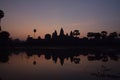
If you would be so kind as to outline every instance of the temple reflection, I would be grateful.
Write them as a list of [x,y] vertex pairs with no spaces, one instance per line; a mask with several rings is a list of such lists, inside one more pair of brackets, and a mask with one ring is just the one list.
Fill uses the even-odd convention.
[[46,56],[44,58],[47,60],[52,60],[54,64],[61,63],[59,64],[64,65],[64,61],[66,60],[66,61],[70,60],[70,62],[75,64],[79,64],[81,60],[80,57],[81,55],[86,56],[88,61],[94,61],[98,60],[99,61],[106,62],[110,60],[117,61],[120,59],[119,53],[119,49],[113,50],[108,49],[104,50],[94,49],[88,49],[72,48],[59,48],[53,49],[49,48],[46,48],[42,49],[35,49],[37,50],[33,49],[34,50],[30,49],[26,49],[12,50],[4,50],[0,51],[0,62],[5,63],[7,63],[9,60],[10,55],[13,54],[18,54],[24,52],[24,54],[26,54],[29,60],[30,57],[33,57],[34,58],[32,63],[34,64],[32,65],[37,65],[38,61],[36,59],[36,55],[39,59],[41,56],[42,55]]

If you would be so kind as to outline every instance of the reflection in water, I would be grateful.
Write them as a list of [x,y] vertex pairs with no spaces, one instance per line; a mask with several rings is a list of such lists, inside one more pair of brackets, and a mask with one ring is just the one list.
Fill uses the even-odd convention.
[[[78,80],[83,79],[87,80],[91,79],[95,80],[101,78],[104,80],[104,79],[109,78],[106,80],[120,79],[120,72],[119,68],[120,66],[119,62],[120,57],[119,55],[120,50],[118,49],[99,48],[83,48],[85,49],[77,48],[41,48],[39,49],[24,49],[8,50],[4,50],[0,51],[0,80],[19,80],[23,79],[32,80],[41,80],[39,79],[50,80],[52,79],[57,80]],[[12,71],[13,75],[11,73]],[[7,78],[5,77],[6,75],[7,77]],[[96,78],[94,77],[95,75],[96,77]]]
[[46,48],[44,49],[38,49],[34,50],[33,48],[33,50],[29,49],[21,50],[13,52],[15,51],[7,51],[5,50],[0,52],[0,62],[3,62],[4,63],[9,61],[9,57],[12,53],[17,54],[24,52],[25,52],[25,54],[29,57],[34,57],[34,59],[33,64],[36,65],[35,56],[36,54],[39,58],[41,55],[44,55],[46,60],[48,60],[52,59],[54,63],[57,63],[58,59],[59,59],[62,66],[64,63],[65,58],[66,60],[70,59],[70,61],[76,63],[74,64],[79,64],[80,60],[79,56],[82,55],[87,56],[89,61],[93,61],[100,60],[104,62],[106,62],[110,59],[111,60],[118,61],[119,59],[119,49],[117,49],[113,51],[109,51],[108,49],[104,51],[105,50],[93,49],[82,49],[84,50],[77,48],[64,48],[52,49]]

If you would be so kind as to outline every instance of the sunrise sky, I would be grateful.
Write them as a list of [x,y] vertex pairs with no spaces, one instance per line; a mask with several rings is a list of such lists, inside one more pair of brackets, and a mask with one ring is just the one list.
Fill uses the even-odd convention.
[[33,29],[36,28],[37,30],[36,36],[40,36],[43,38],[46,33],[50,33],[50,34],[55,30],[59,31],[61,27],[64,28],[65,33],[69,33],[71,30],[75,30],[76,29],[80,30],[81,36],[81,37],[86,36],[86,33],[89,32],[99,32],[103,30],[105,30],[109,32],[114,32],[112,31],[120,32],[120,0],[0,0],[0,10],[3,10],[5,14],[5,16],[2,20],[2,30],[4,30],[10,32],[11,36],[13,39],[18,38],[22,40],[24,40],[28,37],[26,36],[29,35],[33,36]]

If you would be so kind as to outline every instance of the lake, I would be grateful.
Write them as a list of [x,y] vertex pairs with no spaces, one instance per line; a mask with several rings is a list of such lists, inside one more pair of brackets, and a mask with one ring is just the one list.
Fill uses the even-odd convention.
[[97,47],[91,48],[87,47],[83,48],[65,47],[55,48],[57,47],[46,47],[48,48],[43,47],[45,48],[29,49],[22,49],[6,50],[1,50],[0,53],[0,80],[120,80],[120,49],[118,48],[107,48],[101,47],[95,48]]

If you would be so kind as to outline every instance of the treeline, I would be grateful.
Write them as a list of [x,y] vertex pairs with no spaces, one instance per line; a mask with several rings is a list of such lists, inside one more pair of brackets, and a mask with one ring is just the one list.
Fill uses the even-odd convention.
[[61,28],[60,33],[59,35],[58,32],[56,30],[51,34],[53,35],[49,34],[46,34],[44,39],[43,40],[40,36],[37,38],[35,38],[35,33],[38,31],[35,29],[33,29],[34,35],[34,37],[31,37],[29,34],[26,40],[25,41],[21,41],[18,37],[18,39],[14,39],[14,41],[11,37],[10,39],[10,33],[6,31],[2,31],[1,26],[1,20],[4,16],[4,13],[1,9],[0,11],[0,48],[13,47],[26,47],[30,46],[28,47],[37,46],[82,46],[87,45],[88,47],[88,45],[92,46],[96,45],[94,46],[98,45],[97,46],[101,45],[104,46],[102,45],[115,46],[113,45],[118,46],[120,45],[120,33],[118,34],[117,32],[113,32],[109,34],[108,33],[107,31],[98,32],[96,33],[92,32],[88,32],[87,35],[87,37],[80,38],[80,31],[78,30],[71,31],[68,35],[68,33],[65,34],[63,28]]
[[33,30],[34,34],[34,37],[31,37],[29,34],[25,41],[22,41],[18,39],[14,39],[14,40],[10,38],[10,36],[9,32],[5,31],[1,31],[0,34],[0,46],[2,47],[6,46],[5,47],[7,46],[12,47],[23,47],[30,46],[28,47],[35,46],[85,46],[83,45],[87,46],[85,45],[90,46],[101,46],[99,45],[104,46],[119,46],[120,44],[120,34],[116,33],[118,32],[113,32],[108,34],[108,32],[107,31],[103,31],[95,33],[93,32],[89,32],[87,33],[87,37],[80,38],[80,31],[78,30],[71,31],[68,35],[68,33],[65,34],[63,28],[61,28],[59,35],[58,32],[56,30],[51,34],[53,35],[49,34],[46,34],[44,39],[43,40],[40,36],[37,38],[35,38],[35,34],[37,30],[35,29]]
[[26,41],[28,45],[68,45],[66,46],[73,45],[79,46],[82,45],[92,45],[90,46],[95,45],[116,45],[120,44],[120,34],[116,33],[118,32],[113,32],[109,34],[108,33],[107,31],[103,31],[95,33],[93,32],[89,32],[87,33],[87,37],[80,38],[80,31],[78,30],[71,31],[68,35],[68,33],[65,34],[63,28],[61,28],[59,35],[58,32],[55,30],[52,34],[51,36],[51,34],[47,34],[45,35],[45,39],[42,39],[39,37],[36,39],[32,37],[31,38],[29,34]]
[[[58,32],[56,30],[51,34],[53,35],[49,34],[46,34],[45,37],[46,40],[55,39],[56,40],[60,39],[58,40],[62,39],[60,40],[69,39],[67,38],[72,39],[89,39],[87,40],[96,39],[94,40],[102,39],[100,40],[109,39],[119,39],[120,37],[120,33],[114,32],[113,32],[109,34],[108,33],[107,31],[103,31],[94,33],[95,32],[89,32],[87,33],[87,37],[79,38],[80,37],[80,33],[79,30],[75,30],[70,32],[69,35],[67,32],[65,35],[63,28],[61,28],[60,33],[59,35]],[[27,40],[30,39],[36,39],[32,37],[30,37],[30,36],[29,34]],[[34,28],[34,37],[35,37],[36,28],[35,30]],[[39,39],[41,39],[40,35],[38,38]]]
[[[108,62],[109,60],[116,61],[120,60],[119,56],[120,52],[120,50],[118,49],[112,48],[115,50],[109,50],[109,48],[69,48],[63,49],[65,48],[61,49],[63,48],[59,49],[61,48],[57,49],[59,48],[54,49],[48,48],[33,49],[29,48],[31,49],[23,48],[25,49],[21,48],[23,49],[13,49],[0,51],[0,62],[5,63],[9,62],[10,59],[9,59],[12,54],[19,55],[20,53],[24,53],[27,59],[31,59],[29,58],[32,57],[35,55],[40,58],[42,54],[43,56],[44,54],[44,58],[47,60],[52,60],[55,64],[57,63],[61,63],[59,64],[64,65],[65,60],[70,61],[72,63],[79,64],[81,60],[80,56],[79,58],[80,55],[85,56],[87,57],[88,61],[97,61]],[[34,56],[34,60],[32,61],[33,65],[35,65],[39,63],[40,62],[36,60]]]

